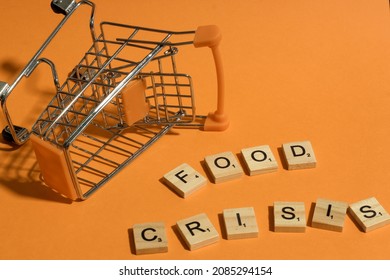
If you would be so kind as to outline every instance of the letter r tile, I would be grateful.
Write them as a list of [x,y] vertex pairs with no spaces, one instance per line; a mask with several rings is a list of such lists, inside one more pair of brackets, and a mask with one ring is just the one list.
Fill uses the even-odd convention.
[[372,198],[367,199],[354,203],[350,205],[348,210],[351,215],[357,222],[364,232],[369,232],[373,230],[377,229],[390,224],[390,216],[388,213],[378,201],[375,197],[370,197]]
[[168,243],[167,239],[165,226],[163,222],[156,222],[154,223],[149,223],[137,224],[133,225],[133,233],[135,249],[135,253],[138,255],[140,254],[163,253],[168,251]]
[[178,221],[176,225],[177,225],[179,232],[181,236],[190,250],[195,250],[214,243],[219,240],[219,234],[205,213],[197,215]]
[[205,157],[205,161],[206,165],[212,176],[214,183],[218,183],[223,182],[237,178],[241,177],[244,173],[241,166],[235,156],[232,152],[225,152],[217,154],[208,156]]
[[163,181],[179,195],[185,198],[206,184],[207,182],[206,178],[186,163],[184,163],[177,167],[163,176]]
[[299,142],[295,142],[287,143],[282,145],[282,149],[284,153],[287,165],[287,169],[290,170],[301,169],[312,168],[316,167],[317,161],[310,141],[303,141]]

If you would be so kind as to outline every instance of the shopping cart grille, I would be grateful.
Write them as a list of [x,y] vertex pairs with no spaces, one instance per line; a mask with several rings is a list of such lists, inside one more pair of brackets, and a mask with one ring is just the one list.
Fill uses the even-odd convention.
[[[206,130],[225,130],[229,124],[223,109],[224,97],[221,58],[218,47],[221,37],[219,30],[216,26],[203,26],[194,31],[173,32],[108,22],[100,22],[100,35],[96,35],[94,16],[95,6],[91,1],[77,0],[57,1],[52,0],[53,11],[63,13],[65,17],[43,44],[12,85],[0,81],[0,101],[8,125],[3,131],[4,139],[9,139],[19,146],[30,138],[45,182],[49,186],[60,193],[72,199],[85,199],[174,126],[202,127]],[[90,28],[92,44],[61,84],[54,62],[40,55],[74,12],[81,5],[91,6]],[[30,130],[14,125],[6,106],[6,99],[23,77],[29,77],[36,67],[42,63],[49,64],[56,90],[49,104],[43,109]],[[208,47],[212,49],[217,75],[217,111],[206,116],[196,114],[192,77],[179,71],[175,60],[182,45],[192,45],[196,47]]]
[[[102,27],[102,33],[93,44],[70,74],[55,96],[33,126],[33,131],[59,147],[63,146],[68,137],[82,124],[84,119],[139,65],[141,60],[153,50],[152,46],[158,44],[157,39],[137,40],[136,36],[145,37],[145,32],[150,36],[158,36],[160,41],[172,35],[160,31],[156,32],[145,29],[109,23],[105,23],[101,25],[124,29],[129,32],[128,39],[117,38],[113,39],[106,39]],[[154,57],[151,61],[137,76],[145,79],[147,83],[145,99],[150,105],[150,112],[137,124],[168,124],[180,122],[191,122],[195,116],[195,112],[193,92],[191,77],[185,74],[177,73],[176,65],[174,56],[178,53],[177,48],[172,47],[172,43],[168,43],[162,50],[160,55]],[[107,129],[126,126],[124,116],[120,93],[113,97],[94,119],[92,123]],[[131,56],[133,60],[126,58]]]
[[171,74],[149,73],[151,74],[141,74],[142,77],[147,78],[149,86],[147,88],[146,98],[150,105],[150,112],[144,122],[150,124],[157,123],[176,123],[179,119],[183,122],[191,122],[195,117],[194,97],[192,87],[192,81],[190,75]]
[[81,192],[87,197],[98,187],[103,184],[121,169],[137,157],[149,145],[169,130],[170,126],[160,127],[153,127],[149,128],[134,126],[132,128],[125,130],[112,129],[108,130],[98,126],[89,126],[72,144],[69,149],[69,155],[71,159],[75,176],[76,176]]

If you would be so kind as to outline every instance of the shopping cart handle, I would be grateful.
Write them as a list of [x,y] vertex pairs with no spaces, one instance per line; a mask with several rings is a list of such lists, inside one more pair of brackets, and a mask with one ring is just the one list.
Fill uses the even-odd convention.
[[219,29],[216,25],[210,25],[206,26],[202,26],[198,27],[195,33],[195,37],[193,43],[196,48],[201,47],[211,47],[218,46],[222,38],[222,35]]
[[209,25],[207,26],[201,26],[196,30],[193,44],[196,48],[201,47],[207,47],[211,48],[213,55],[216,69],[218,93],[217,100],[217,109],[215,112],[209,113],[204,124],[204,130],[211,131],[222,131],[228,128],[229,124],[229,120],[228,117],[224,111],[225,96],[224,81],[224,77],[222,61],[222,57],[220,52],[219,45],[222,38],[221,32],[217,26],[213,25]]
[[18,126],[12,124],[8,111],[6,107],[6,101],[9,94],[9,92],[10,86],[5,82],[0,81],[0,102],[2,110],[3,113],[6,120],[8,121],[9,125],[8,125],[3,129],[1,133],[3,138],[6,142],[13,143],[19,145],[23,144],[28,138],[29,134],[28,130],[25,128]]

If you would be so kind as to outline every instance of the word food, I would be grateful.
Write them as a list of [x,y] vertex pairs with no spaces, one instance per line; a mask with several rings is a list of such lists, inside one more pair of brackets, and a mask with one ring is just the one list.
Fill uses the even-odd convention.
[[[193,168],[187,164],[183,163],[163,176],[163,181],[179,195],[185,198],[206,184],[207,180],[198,172]],[[214,155],[206,156],[204,160],[208,171],[214,183],[220,183],[241,177],[244,173],[242,168],[234,154],[231,152],[224,152]],[[250,176],[273,172],[278,169],[278,164],[269,146],[265,145],[242,149],[241,153]],[[310,141],[302,141],[283,144],[282,148],[286,161],[288,170],[312,168],[316,167],[317,161]]]

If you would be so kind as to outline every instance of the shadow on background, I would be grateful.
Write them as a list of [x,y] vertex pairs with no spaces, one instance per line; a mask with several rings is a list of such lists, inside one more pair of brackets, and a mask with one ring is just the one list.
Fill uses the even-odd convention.
[[[38,199],[70,204],[72,201],[51,189],[44,184],[34,152],[31,145],[28,143],[21,147],[9,145],[10,148],[0,148],[0,187],[4,187],[13,192],[19,195]],[[4,139],[0,136],[0,142],[4,144]],[[3,155],[7,153],[7,157]]]

